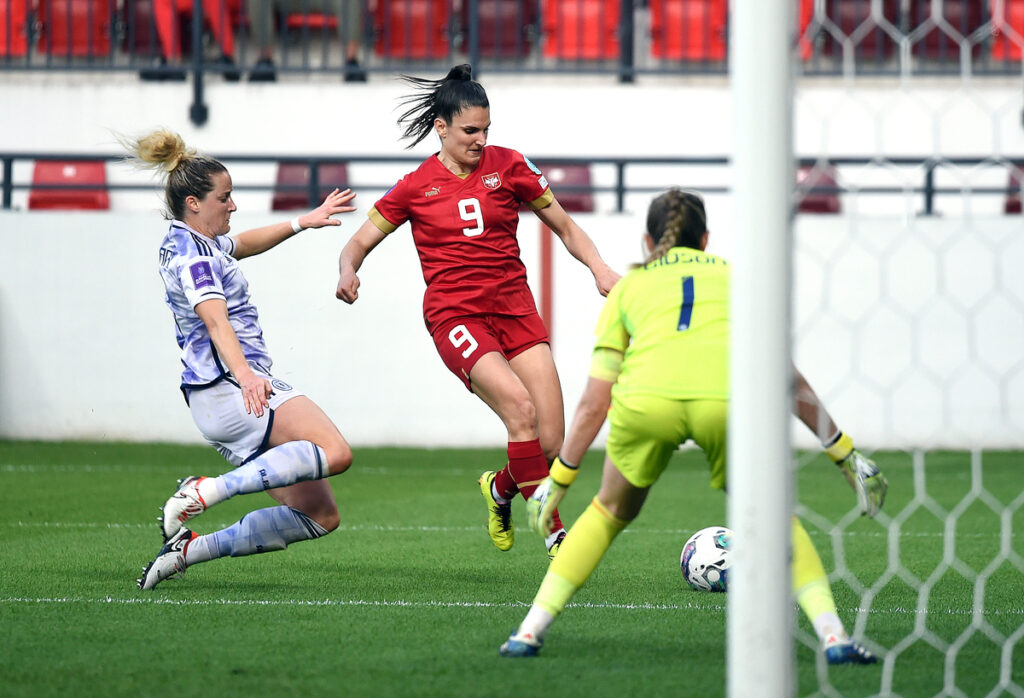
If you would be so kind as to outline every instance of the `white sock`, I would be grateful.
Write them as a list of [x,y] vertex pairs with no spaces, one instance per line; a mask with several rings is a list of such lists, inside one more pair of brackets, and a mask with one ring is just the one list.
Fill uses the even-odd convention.
[[492,496],[497,504],[503,506],[507,505],[509,502],[509,500],[502,497],[500,495],[497,491],[494,482],[492,481],[490,489]]
[[236,495],[257,492],[287,486],[300,481],[321,479],[330,475],[325,452],[319,447],[309,441],[301,440],[286,443],[266,451],[258,457],[218,477],[204,479],[196,488],[206,504],[207,508]]
[[536,605],[533,605],[520,625],[515,635],[520,638],[529,637],[541,643],[544,637],[555,619],[550,613]]
[[284,506],[278,506],[253,511],[231,526],[211,534],[200,536],[189,543],[186,552],[186,564],[190,565],[229,555],[233,557],[283,550],[291,543],[318,538],[326,535],[328,531],[300,511]]
[[561,534],[565,532],[564,527],[553,532],[545,538],[545,543],[546,547],[550,550],[551,545],[556,541]]
[[829,644],[833,639],[843,642],[847,641],[849,638],[841,621],[835,613],[829,612],[823,612],[814,619],[812,624],[817,635],[823,644]]

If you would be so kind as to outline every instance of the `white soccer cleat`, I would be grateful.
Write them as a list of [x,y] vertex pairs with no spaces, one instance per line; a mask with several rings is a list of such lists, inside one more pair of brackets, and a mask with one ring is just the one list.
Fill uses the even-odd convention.
[[162,507],[162,515],[159,519],[164,540],[169,541],[175,536],[187,521],[203,513],[206,509],[206,503],[200,495],[197,486],[205,477],[190,476],[179,481],[177,490]]
[[139,588],[143,590],[151,589],[164,580],[183,576],[187,567],[185,559],[185,551],[189,543],[199,535],[185,528],[179,528],[178,532],[162,546],[155,559],[144,568],[142,576],[137,581]]

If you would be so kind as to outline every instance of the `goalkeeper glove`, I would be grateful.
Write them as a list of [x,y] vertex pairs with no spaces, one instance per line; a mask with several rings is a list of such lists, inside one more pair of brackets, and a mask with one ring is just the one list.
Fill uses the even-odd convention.
[[826,447],[826,451],[840,469],[857,494],[861,514],[874,517],[883,506],[888,486],[887,480],[873,461],[855,449],[851,437],[841,432],[830,446]]
[[550,474],[536,489],[526,503],[527,521],[530,528],[545,537],[552,532],[553,524],[553,516],[565,494],[569,486],[575,479],[578,472],[578,466],[568,465],[562,462],[557,456],[550,469]]

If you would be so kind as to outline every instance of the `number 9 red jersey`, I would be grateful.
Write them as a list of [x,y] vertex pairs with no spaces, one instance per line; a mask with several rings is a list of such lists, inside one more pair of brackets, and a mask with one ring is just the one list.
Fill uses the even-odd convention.
[[450,172],[434,154],[415,171],[406,175],[376,203],[368,215],[383,232],[390,233],[409,220],[427,288],[423,304],[424,317],[429,330],[451,317],[481,314],[528,315],[536,312],[533,296],[528,286],[517,238],[520,205],[525,201],[534,211],[548,206],[554,199],[545,177],[527,158],[512,149],[486,145],[476,170],[463,177]]

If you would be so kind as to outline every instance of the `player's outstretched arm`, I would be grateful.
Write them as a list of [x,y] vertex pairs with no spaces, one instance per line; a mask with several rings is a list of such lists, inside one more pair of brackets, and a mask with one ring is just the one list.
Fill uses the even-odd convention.
[[366,257],[384,238],[386,234],[378,228],[372,220],[367,219],[346,244],[339,257],[339,280],[336,291],[336,297],[349,304],[354,303],[358,296],[358,290],[360,283],[357,273]]
[[850,437],[840,430],[802,373],[793,366],[795,400],[793,408],[794,413],[822,442],[827,454],[837,465],[857,495],[861,514],[874,517],[883,505],[888,485],[887,480],[872,460],[856,450]]
[[341,226],[341,221],[331,217],[335,215],[355,211],[355,207],[348,204],[357,196],[348,189],[341,191],[335,188],[318,207],[289,221],[277,223],[246,231],[233,236],[235,243],[234,258],[241,259],[263,253],[303,230],[328,226]]
[[841,470],[847,480],[856,493],[861,514],[873,517],[880,511],[883,506],[888,486],[886,478],[874,462],[855,448],[852,439],[845,433],[839,432],[834,442],[826,446],[826,452]]
[[605,297],[621,276],[604,262],[592,240],[561,206],[556,199],[550,205],[535,212],[542,222],[560,238],[568,251],[578,260],[587,266],[593,275],[599,292]]
[[581,398],[559,456],[551,466],[549,477],[537,488],[527,502],[527,519],[531,529],[545,536],[550,535],[553,525],[553,515],[569,487],[575,479],[579,464],[604,422],[611,402],[611,388],[614,383],[591,376]]

